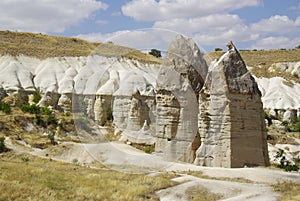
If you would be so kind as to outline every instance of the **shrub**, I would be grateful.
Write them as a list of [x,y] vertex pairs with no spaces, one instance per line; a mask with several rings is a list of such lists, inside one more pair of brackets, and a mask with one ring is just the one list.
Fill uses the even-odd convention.
[[113,120],[113,112],[111,107],[109,107],[107,111],[107,121],[109,121]]
[[11,112],[11,108],[9,104],[5,103],[0,103],[0,110],[7,114],[9,114]]
[[294,118],[291,122],[285,121],[282,122],[282,126],[284,126],[284,130],[287,132],[300,132],[300,117],[295,117],[297,118]]
[[48,139],[49,139],[51,144],[54,145],[56,144],[55,140],[55,136],[54,132],[50,131],[48,134]]
[[41,110],[42,114],[45,115],[51,115],[52,113],[51,109],[44,107],[42,107]]
[[47,125],[57,125],[58,124],[56,118],[54,114],[50,114],[50,116],[49,114],[46,121],[47,123]]
[[38,103],[41,99],[42,98],[39,92],[37,92],[34,94],[33,101],[34,103]]
[[289,172],[292,171],[298,171],[299,169],[298,165],[297,164],[297,160],[293,161],[296,163],[294,164],[292,164],[292,162],[286,159],[284,151],[285,150],[279,149],[280,150],[276,153],[275,158],[281,158],[280,160],[280,164],[278,166],[279,168],[284,169],[284,170]]
[[29,158],[27,157],[22,157],[21,160],[25,163],[29,162]]
[[4,140],[6,139],[4,137],[0,137],[0,153],[5,152],[7,149],[5,146]]
[[223,49],[219,48],[215,48],[215,51],[223,51]]
[[42,126],[43,124],[42,116],[40,114],[36,114],[35,117],[35,121],[37,125]]
[[41,110],[41,109],[38,105],[32,104],[34,105],[23,105],[22,104],[21,109],[23,112],[27,112],[33,114],[39,114]]
[[149,54],[154,56],[158,58],[162,57],[161,56],[161,51],[160,51],[156,49],[151,49],[151,52],[150,50]]

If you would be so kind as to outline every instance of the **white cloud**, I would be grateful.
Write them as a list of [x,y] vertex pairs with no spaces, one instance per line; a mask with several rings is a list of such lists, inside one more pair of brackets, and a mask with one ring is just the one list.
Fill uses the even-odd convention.
[[0,2],[0,26],[2,30],[17,30],[21,31],[42,32],[63,32],[67,27],[75,24],[81,21],[81,20],[89,18],[91,14],[97,10],[101,9],[103,10],[107,9],[108,5],[99,1],[95,0],[50,0],[5,0]]
[[124,15],[132,17],[136,20],[145,21],[158,21],[171,19],[176,18],[187,18],[203,16],[208,15],[214,13],[223,13],[229,11],[234,10],[245,7],[254,6],[258,6],[263,2],[260,0],[242,0],[244,1],[236,0],[161,0],[157,1],[153,0],[133,0],[122,6],[122,11]]
[[263,19],[258,22],[251,25],[251,27],[252,31],[260,33],[277,33],[281,34],[293,32],[297,30],[300,31],[300,18],[294,21],[290,19],[286,16],[274,15],[276,16],[271,16],[271,17],[267,19]]
[[126,30],[105,34],[99,33],[83,34],[74,36],[86,40],[96,42],[108,42],[110,41],[116,44],[134,48],[141,50],[148,50],[153,48],[161,50],[167,50],[168,46],[170,43],[178,33],[172,31],[161,29],[156,29],[155,28],[151,29],[135,30],[130,31]]
[[246,42],[255,40],[259,38],[259,34],[254,34],[250,32],[248,27],[246,26],[241,25],[237,25],[235,26],[230,28],[226,30],[222,30],[220,31],[216,30],[214,31],[195,34],[194,38],[198,43],[202,45],[213,46],[225,46],[229,41],[233,41],[235,43]]
[[279,49],[281,48],[292,49],[299,45],[300,43],[300,37],[294,38],[293,39],[286,37],[280,36],[282,37],[270,37],[264,38],[260,40],[256,41],[256,43],[250,48],[255,49]]
[[181,18],[173,19],[166,21],[158,21],[154,23],[154,27],[157,28],[161,28],[168,29],[176,31],[187,34],[202,32],[202,33],[207,32],[212,32],[217,31],[215,32],[225,31],[237,25],[242,24],[242,20],[237,15],[223,14],[214,14],[212,15],[205,16],[201,17],[193,18],[186,19],[188,18]]

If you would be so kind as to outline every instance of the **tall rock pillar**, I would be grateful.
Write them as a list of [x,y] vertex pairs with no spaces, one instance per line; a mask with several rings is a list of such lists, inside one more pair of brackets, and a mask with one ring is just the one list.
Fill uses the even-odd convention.
[[257,166],[265,166],[269,165],[269,161],[267,147],[265,123],[263,113],[263,106],[261,100],[261,94],[255,81],[247,69],[245,64],[239,53],[231,42],[228,44],[229,50],[213,65],[210,67],[204,88],[200,93],[199,100],[199,113],[198,124],[202,143],[196,154],[195,164],[207,166],[232,167]]

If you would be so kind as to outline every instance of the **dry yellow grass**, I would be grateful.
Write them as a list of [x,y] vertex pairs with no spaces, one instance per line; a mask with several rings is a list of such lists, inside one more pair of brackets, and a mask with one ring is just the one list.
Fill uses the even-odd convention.
[[[277,71],[272,71],[271,73],[268,69],[272,64],[280,62],[296,62],[300,61],[300,49],[294,49],[292,50],[259,50],[255,51],[245,50],[240,51],[240,53],[245,62],[247,66],[253,67],[251,71],[255,76],[260,77],[264,77],[269,78],[277,76],[285,78],[288,80],[293,80],[296,82],[300,83],[300,79],[294,76],[289,73]],[[220,58],[225,52],[223,51],[217,51],[209,53],[206,56],[212,59],[212,60]],[[291,84],[289,83],[285,83],[289,85]]]
[[[255,67],[260,66],[268,66],[268,67],[275,63],[282,62],[295,62],[300,60],[300,49],[295,49],[291,50],[259,50],[255,51],[251,50],[241,50],[239,51],[247,66]],[[213,59],[216,59],[222,57],[220,56],[226,52],[223,51],[215,51],[207,54]]]
[[238,177],[238,178],[219,177],[213,177],[205,175],[200,171],[185,171],[187,172],[182,172],[182,173],[190,175],[204,179],[217,180],[227,181],[243,183],[253,183],[253,181],[246,179]]
[[156,176],[152,176],[128,174],[106,169],[92,169],[76,165],[42,159],[28,155],[16,155],[12,153],[0,154],[0,201],[9,200],[62,200],[74,200],[78,201],[85,200],[126,200],[130,201],[141,200],[158,200],[154,193],[157,190],[174,185],[176,183],[169,180],[175,175],[161,174]]
[[108,43],[94,43],[83,40],[76,38],[71,38],[55,36],[51,36],[43,34],[38,34],[22,32],[0,31],[0,55],[10,55],[14,56],[23,55],[40,58],[43,59],[51,57],[74,56],[85,56],[96,53],[100,55],[105,56],[125,57],[135,59],[142,62],[153,63],[161,63],[161,60],[156,58],[151,55],[143,53],[135,49],[125,47]]
[[220,200],[223,196],[219,194],[217,194],[211,193],[206,190],[205,190],[200,187],[192,187],[188,189],[187,190],[187,195],[189,195],[189,200],[192,201],[215,201]]
[[281,195],[281,197],[277,200],[280,201],[299,201],[300,199],[300,182],[296,183],[292,182],[284,182],[282,183],[278,183],[274,185],[273,186],[274,191],[280,193]]

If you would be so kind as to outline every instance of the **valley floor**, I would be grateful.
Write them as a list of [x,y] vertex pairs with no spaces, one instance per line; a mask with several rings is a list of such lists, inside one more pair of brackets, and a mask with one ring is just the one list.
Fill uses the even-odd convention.
[[[184,163],[174,162],[167,162],[162,157],[151,154],[147,154],[128,145],[120,142],[109,142],[98,144],[87,144],[66,142],[47,149],[39,149],[35,148],[27,149],[21,146],[15,146],[8,137],[5,139],[6,144],[16,155],[21,154],[28,154],[55,161],[66,162],[71,165],[75,164],[87,167],[94,170],[104,168],[111,171],[116,172],[116,174],[135,175],[138,177],[146,175],[155,177],[161,175],[173,175],[167,180],[171,183],[154,188],[155,199],[175,201],[190,200],[251,200],[255,201],[260,200],[267,201],[278,200],[281,196],[280,192],[275,192],[273,187],[280,186],[279,182],[288,183],[300,187],[300,173],[290,173],[278,170],[267,168],[239,168],[235,169],[202,167]],[[151,193],[149,199],[145,198],[118,198],[121,200],[152,200]],[[300,200],[300,195],[293,196],[290,200]],[[136,183],[137,186],[142,185],[144,181],[138,181],[142,183]],[[213,195],[210,198],[204,197],[208,195]],[[287,196],[284,200],[289,200]]]

